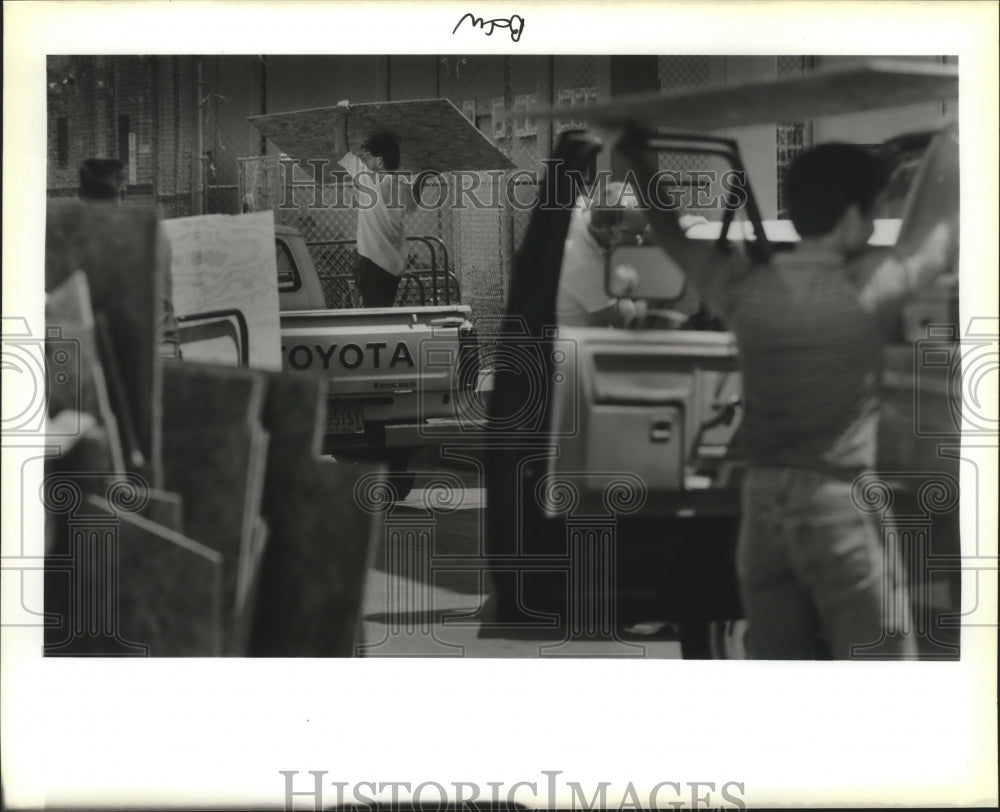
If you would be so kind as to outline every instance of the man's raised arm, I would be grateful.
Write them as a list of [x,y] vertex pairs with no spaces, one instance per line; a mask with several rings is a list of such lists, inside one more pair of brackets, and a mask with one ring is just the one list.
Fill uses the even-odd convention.
[[[348,140],[348,111],[350,106],[348,100],[341,100],[336,106],[343,109],[343,114],[338,118],[334,134],[335,141],[334,149],[338,162],[353,176],[363,168],[359,159],[350,152]],[[345,161],[349,154],[353,157],[353,161],[349,159]]]
[[957,133],[952,125],[939,133],[928,149],[906,200],[898,239],[888,258],[876,267],[862,284],[861,300],[868,308],[875,310],[895,306],[934,282],[937,277],[955,268],[958,244],[959,189]]
[[954,263],[957,241],[959,204],[958,147],[957,131],[953,123],[937,135],[928,148],[905,203],[900,232],[894,251],[904,265],[908,292],[915,292],[933,282],[935,278],[950,269]]

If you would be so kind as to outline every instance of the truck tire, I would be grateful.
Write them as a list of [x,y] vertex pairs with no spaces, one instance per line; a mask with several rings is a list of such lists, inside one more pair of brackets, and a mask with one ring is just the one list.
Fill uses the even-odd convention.
[[391,454],[387,459],[388,470],[386,479],[393,491],[393,501],[402,501],[409,495],[415,483],[416,473],[408,470],[413,456],[413,450],[405,449]]
[[680,623],[680,633],[681,653],[683,659],[747,659],[745,640],[747,627],[745,619],[736,620],[694,621]]

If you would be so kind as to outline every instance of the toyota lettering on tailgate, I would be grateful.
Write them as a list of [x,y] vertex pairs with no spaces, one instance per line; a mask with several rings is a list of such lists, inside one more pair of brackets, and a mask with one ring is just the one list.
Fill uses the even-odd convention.
[[416,366],[406,342],[398,341],[389,356],[389,344],[385,342],[368,342],[363,345],[354,343],[341,344],[298,344],[288,347],[283,345],[281,349],[289,367],[295,370],[302,370],[318,367],[329,371],[331,364],[350,370],[359,368],[370,359],[373,368],[394,368],[401,364],[410,368]]

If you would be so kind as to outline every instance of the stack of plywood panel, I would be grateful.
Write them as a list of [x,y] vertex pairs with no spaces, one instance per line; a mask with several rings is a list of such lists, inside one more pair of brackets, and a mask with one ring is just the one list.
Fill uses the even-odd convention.
[[48,213],[46,253],[48,413],[62,425],[79,415],[81,431],[66,433],[48,462],[43,493],[46,510],[46,653],[50,655],[253,656],[351,656],[358,642],[360,600],[371,549],[372,517],[355,500],[356,483],[371,467],[339,464],[319,454],[319,433],[326,396],[323,378],[276,371],[278,324],[272,233],[238,217],[181,225],[180,255],[197,258],[198,274],[174,276],[174,298],[185,303],[213,291],[205,309],[237,312],[248,326],[254,368],[161,359],[158,347],[164,285],[163,234],[152,211],[77,203],[52,203]]

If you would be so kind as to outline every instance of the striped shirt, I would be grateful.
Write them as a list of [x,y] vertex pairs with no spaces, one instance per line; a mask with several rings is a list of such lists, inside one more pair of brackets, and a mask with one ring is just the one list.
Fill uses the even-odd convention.
[[851,264],[835,252],[800,246],[791,252],[775,254],[769,264],[734,273],[733,264],[719,261],[691,278],[710,307],[722,316],[735,334],[743,379],[745,410],[743,430],[748,460],[754,465],[803,467],[848,476],[874,466],[878,415],[877,387],[885,328],[907,291],[908,279],[903,264],[891,254],[870,252]]

